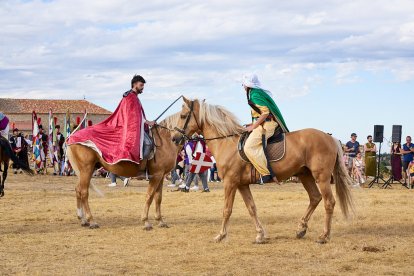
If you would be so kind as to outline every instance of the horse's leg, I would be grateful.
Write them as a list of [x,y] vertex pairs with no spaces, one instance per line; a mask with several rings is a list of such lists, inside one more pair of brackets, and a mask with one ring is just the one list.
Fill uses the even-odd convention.
[[5,180],[6,180],[8,172],[9,162],[10,161],[4,161],[4,165],[3,176],[1,180],[0,181],[0,197],[3,197],[4,195]]
[[[86,163],[80,171],[79,182],[78,186],[80,191],[81,207],[82,205],[85,216],[84,214],[84,219],[82,219],[82,226],[88,226],[92,229],[97,228],[99,228],[99,225],[95,222],[93,221],[93,217],[91,213],[88,200],[89,196],[89,188],[91,179],[94,169],[94,165],[87,164]],[[78,207],[79,209],[79,204]]]
[[77,203],[77,215],[78,219],[83,221],[84,223],[85,221],[85,225],[87,224],[85,219],[83,210],[82,206],[82,202],[81,193],[80,183],[79,182],[75,189],[76,193]]
[[[3,197],[4,195],[4,185],[2,181],[2,177],[0,174],[0,197]],[[1,159],[0,161],[0,172],[2,172],[1,167],[2,163]],[[0,154],[0,158],[1,158],[1,152]]]
[[335,203],[335,199],[332,192],[330,181],[330,173],[328,176],[328,174],[322,178],[320,178],[318,185],[324,200],[325,209],[326,213],[324,230],[323,232],[319,237],[317,241],[319,243],[326,243],[329,241],[330,237],[332,219]]
[[[227,228],[229,219],[232,213],[232,211],[236,190],[237,192],[237,186],[225,180],[224,187],[224,192],[225,196],[224,201],[223,218],[221,231],[220,231],[219,235],[216,236],[215,241],[218,242],[222,241],[227,235]],[[227,179],[232,179],[229,177],[227,177]]]
[[158,226],[162,228],[168,228],[168,224],[164,221],[161,212],[161,207],[162,199],[163,185],[164,177],[162,177],[160,182],[158,185],[155,195],[156,210],[156,214],[155,218],[158,222],[159,223]]
[[144,223],[144,227],[143,229],[148,231],[153,229],[152,224],[148,221],[148,217],[149,209],[151,205],[153,200],[159,184],[162,179],[163,176],[155,175],[151,178],[150,177],[149,185],[147,189],[146,199],[145,202],[144,209],[142,214],[141,219]]
[[321,194],[316,184],[315,180],[311,174],[307,173],[307,174],[300,175],[299,178],[308,194],[310,202],[305,214],[300,220],[296,234],[297,238],[303,238],[305,235],[307,231],[308,225],[308,220],[309,222],[311,216],[318,205],[322,198]]
[[256,206],[250,189],[249,185],[238,186],[239,191],[242,196],[250,215],[253,218],[255,225],[257,233],[256,240],[254,241],[258,244],[261,244],[266,242],[266,234],[264,229],[258,218]]

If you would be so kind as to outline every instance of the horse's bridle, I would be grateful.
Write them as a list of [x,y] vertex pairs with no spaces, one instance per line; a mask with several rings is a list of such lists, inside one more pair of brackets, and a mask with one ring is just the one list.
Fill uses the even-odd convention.
[[197,125],[200,130],[201,130],[200,126],[194,113],[194,101],[191,101],[189,114],[187,114],[185,123],[183,127],[183,129],[181,129],[177,127],[174,128],[176,131],[182,134],[179,141],[178,140],[178,144],[181,144],[182,140],[185,139],[190,140],[190,138],[186,133],[187,128],[192,116],[193,115]]

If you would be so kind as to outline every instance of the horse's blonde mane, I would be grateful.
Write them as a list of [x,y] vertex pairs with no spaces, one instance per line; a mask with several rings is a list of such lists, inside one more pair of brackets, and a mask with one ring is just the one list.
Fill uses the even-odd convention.
[[199,119],[201,124],[205,124],[206,123],[212,125],[217,131],[219,136],[224,136],[243,133],[246,130],[240,125],[239,121],[236,116],[225,108],[221,106],[208,104],[203,101],[199,101],[200,105],[199,115]]
[[170,129],[175,129],[173,128],[177,127],[180,117],[180,112],[177,112],[167,117],[159,123],[161,125]]

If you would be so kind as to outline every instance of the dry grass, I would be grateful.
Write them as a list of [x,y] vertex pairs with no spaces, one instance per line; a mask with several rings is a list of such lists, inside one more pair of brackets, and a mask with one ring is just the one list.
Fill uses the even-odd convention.
[[223,204],[223,192],[219,184],[212,185],[212,193],[196,193],[164,192],[163,214],[172,228],[166,229],[156,228],[150,232],[143,231],[140,216],[143,206],[146,183],[133,180],[130,187],[110,189],[105,187],[105,179],[93,179],[105,193],[105,197],[101,198],[91,191],[91,208],[101,228],[96,230],[81,228],[75,214],[74,178],[66,177],[9,175],[5,197],[0,200],[0,274],[54,274],[133,274],[236,275],[305,274],[319,275],[350,274],[387,275],[414,274],[413,258],[414,228],[412,205],[414,192],[396,187],[388,190],[372,189],[354,190],[358,213],[354,220],[346,221],[341,217],[340,210],[336,209],[333,224],[332,241],[326,245],[320,245],[314,242],[322,230],[324,214],[323,203],[319,206],[311,220],[308,235],[300,241],[295,238],[296,226],[308,203],[307,195],[300,184],[286,184],[280,187],[270,185],[264,187],[252,186],[260,217],[266,228],[270,239],[268,244],[260,245],[253,244],[256,232],[241,197],[237,195],[227,240],[219,244],[213,243],[213,237],[218,233],[221,222],[221,211]]

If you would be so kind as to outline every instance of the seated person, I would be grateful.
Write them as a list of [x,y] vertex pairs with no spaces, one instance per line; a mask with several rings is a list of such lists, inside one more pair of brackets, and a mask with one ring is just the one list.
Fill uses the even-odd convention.
[[[414,186],[414,160],[410,162],[408,166],[409,179],[410,179],[409,185],[411,185],[411,187],[412,189]],[[410,187],[410,186],[407,186],[409,187]]]

